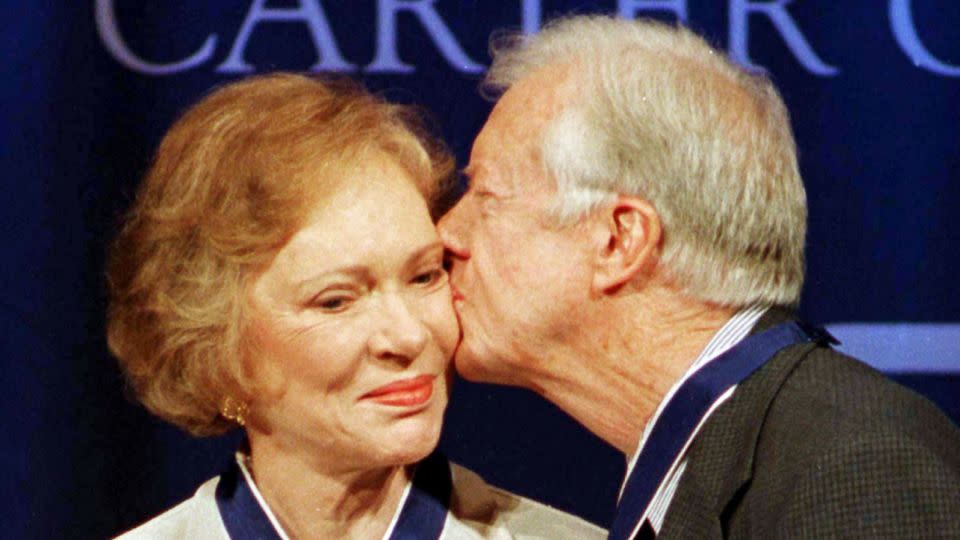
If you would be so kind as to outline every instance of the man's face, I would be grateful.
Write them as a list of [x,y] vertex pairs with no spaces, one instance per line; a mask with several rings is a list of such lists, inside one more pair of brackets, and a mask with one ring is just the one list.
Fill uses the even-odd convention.
[[463,339],[454,358],[457,370],[468,379],[536,387],[537,377],[547,375],[549,347],[563,340],[577,319],[575,307],[589,289],[585,260],[587,247],[576,227],[560,228],[552,226],[548,211],[557,196],[552,182],[547,176],[540,159],[539,144],[546,121],[559,109],[558,92],[545,92],[544,85],[553,82],[543,75],[522,81],[503,96],[475,141],[466,173],[470,182],[468,192],[439,223],[440,235],[452,257],[451,278],[455,305],[463,328]]

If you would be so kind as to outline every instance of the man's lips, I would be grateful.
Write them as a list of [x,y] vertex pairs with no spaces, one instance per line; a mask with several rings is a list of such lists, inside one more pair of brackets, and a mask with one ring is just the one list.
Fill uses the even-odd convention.
[[384,405],[407,407],[421,405],[427,402],[432,395],[435,375],[423,375],[412,378],[396,381],[377,388],[363,395],[361,399],[368,399]]

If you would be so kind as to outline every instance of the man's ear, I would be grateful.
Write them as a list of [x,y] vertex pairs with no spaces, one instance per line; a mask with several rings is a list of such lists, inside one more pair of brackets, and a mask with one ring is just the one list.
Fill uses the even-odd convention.
[[620,195],[614,204],[604,209],[596,231],[598,244],[595,259],[595,268],[592,286],[596,293],[607,293],[615,291],[635,278],[639,274],[651,271],[656,265],[659,257],[662,232],[659,214],[650,202],[641,198]]

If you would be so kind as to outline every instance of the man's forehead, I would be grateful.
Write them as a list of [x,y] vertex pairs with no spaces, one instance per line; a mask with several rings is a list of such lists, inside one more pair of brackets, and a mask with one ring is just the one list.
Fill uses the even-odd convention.
[[540,160],[539,143],[542,139],[543,131],[548,122],[568,106],[573,95],[568,65],[540,68],[516,83],[501,97],[476,139],[470,163],[466,171],[471,176],[486,169],[486,162],[495,161],[502,165],[508,158],[510,167],[539,167]]
[[505,124],[510,125],[519,130],[537,130],[542,128],[546,121],[555,116],[571,103],[574,93],[574,86],[572,74],[573,65],[569,63],[550,65],[537,69],[514,84],[502,97],[494,108],[491,118],[502,116]]

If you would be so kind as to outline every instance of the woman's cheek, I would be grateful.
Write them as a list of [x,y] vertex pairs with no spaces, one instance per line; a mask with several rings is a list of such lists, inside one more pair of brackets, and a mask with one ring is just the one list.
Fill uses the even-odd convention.
[[459,339],[460,331],[453,305],[449,287],[445,286],[442,290],[438,291],[430,297],[426,311],[427,319],[425,323],[431,330],[438,345],[447,359],[451,357]]
[[370,326],[365,314],[359,313],[352,316],[331,317],[322,323],[304,327],[298,332],[296,346],[290,348],[287,361],[291,368],[296,370],[300,379],[313,382],[313,386],[323,386],[332,391],[348,386],[355,377],[365,358],[370,334]]

